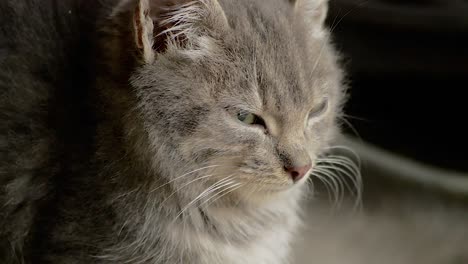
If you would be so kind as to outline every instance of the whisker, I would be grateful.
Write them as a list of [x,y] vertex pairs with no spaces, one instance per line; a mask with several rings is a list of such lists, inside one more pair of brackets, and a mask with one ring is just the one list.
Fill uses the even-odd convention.
[[356,165],[353,161],[346,157],[336,156],[330,156],[330,158],[328,159],[322,159],[317,162],[318,166],[319,166],[324,163],[331,165],[341,165],[351,173],[353,174],[356,180],[361,180],[361,172],[360,167]]
[[356,128],[343,116],[339,117],[338,118],[346,124],[351,130],[359,139],[360,141],[364,141],[363,140],[361,136],[358,132]]
[[[204,205],[205,205],[205,208],[207,208],[215,202],[221,198],[227,195],[244,186],[244,184],[242,183],[236,183],[226,188],[215,194],[210,198],[205,201],[201,204],[200,203],[200,207]],[[215,198],[216,199],[212,200],[211,199]],[[226,192],[223,194],[221,193]],[[211,202],[209,201],[211,200]],[[221,196],[218,196],[219,195]],[[216,197],[217,196],[219,197]]]
[[346,180],[344,182],[349,191],[352,193],[355,198],[354,208],[361,208],[362,204],[362,196],[363,188],[361,172],[359,166],[355,164],[352,160],[347,157],[343,156],[330,155],[326,158],[322,158],[318,160],[318,168],[327,169],[333,170],[341,175],[343,175],[352,182],[354,188],[350,187]]
[[[352,154],[353,157],[356,158],[356,161],[358,164],[359,169],[361,166],[361,160],[359,156],[356,151],[355,151],[349,147],[340,145],[335,145],[337,146],[331,146],[326,148],[326,149],[331,150],[342,150],[346,151],[351,154]],[[331,154],[332,155],[327,155],[327,157],[332,157],[330,156],[337,157],[341,157],[343,158],[344,156],[335,155]],[[324,158],[319,158],[319,160],[322,159]]]
[[360,172],[360,171],[359,167],[354,164],[351,160],[332,158],[334,159],[323,159],[317,162],[317,166],[322,166],[323,164],[336,165],[341,165],[351,173],[357,177],[359,176]]
[[347,114],[342,114],[343,117],[351,119],[363,121],[370,122],[370,120],[365,118],[351,115]]
[[192,206],[197,202],[202,199],[207,195],[208,195],[217,190],[224,187],[225,186],[233,183],[233,181],[229,179],[234,175],[231,175],[231,176],[221,180],[212,185],[206,189],[190,202],[178,213],[174,219],[174,221],[178,218]]
[[337,14],[337,16],[333,22],[331,26],[330,32],[333,32],[337,27],[343,20],[344,18],[356,10],[356,9],[361,7],[369,2],[371,0],[365,0],[357,4],[342,16],[334,26],[333,24],[338,16]]
[[[313,180],[313,177],[308,177],[307,182],[308,189],[306,198],[308,199],[311,198],[315,197],[315,184]],[[311,175],[309,176],[314,176],[313,172],[309,174]]]
[[193,170],[193,171],[188,172],[169,181],[167,183],[163,184],[152,190],[149,192],[151,193],[165,186],[182,178],[190,175],[194,173],[202,170],[212,168],[219,167],[222,165],[210,165],[212,166],[208,166]]
[[[309,178],[311,179],[311,182],[313,182],[313,180],[312,178],[314,177],[320,180],[324,185],[326,189],[327,193],[327,197],[329,202],[331,203],[332,201],[332,196],[333,196],[333,200],[336,201],[336,197],[334,194],[333,190],[331,190],[330,184],[326,180],[323,175],[319,174],[315,174],[318,173],[314,171],[314,172],[311,173],[311,176],[314,176]],[[332,194],[333,192],[333,195]]]
[[[248,188],[251,190],[243,196],[245,197],[240,196],[236,204],[236,208],[239,205],[243,198],[247,200],[253,193],[257,191],[257,188]],[[243,185],[246,186],[252,186],[251,183],[255,182],[255,178],[251,178]]]
[[311,74],[314,74],[317,67],[322,56],[324,48],[327,46],[330,41],[332,33],[342,21],[343,19],[357,8],[363,5],[369,1],[370,0],[366,0],[353,8],[350,10],[339,19],[337,23],[336,20],[338,17],[338,15],[335,17],[330,28],[330,34],[327,35],[327,40],[325,41],[320,49],[319,53],[313,67],[312,66]]
[[325,169],[319,167],[315,169],[317,170],[315,171],[320,172],[327,175],[329,180],[332,181],[333,185],[337,187],[336,188],[341,194],[344,189],[344,186],[341,180],[341,178],[336,176],[336,175],[329,171]]
[[[344,170],[340,168],[331,166],[326,166],[324,165],[320,168],[333,170],[341,175],[344,175],[352,181],[354,186],[356,186],[356,184],[354,178],[351,176]],[[359,196],[359,192],[358,190],[354,190],[354,188],[351,188],[351,187],[346,180],[342,180],[341,177],[337,177],[337,175],[334,175],[338,180],[339,178],[342,183],[341,185],[342,187],[344,182],[344,185],[353,195],[358,196]]]
[[212,174],[208,174],[210,175],[207,175],[195,178],[196,179],[192,180],[178,188],[169,195],[161,202],[159,206],[162,206],[163,204],[177,193],[178,193],[183,189],[187,187],[195,182],[211,177],[216,176]]
[[316,169],[314,172],[316,177],[321,180],[324,184],[329,186],[332,192],[333,196],[333,207],[338,208],[341,203],[342,199],[342,194],[340,186],[335,178],[333,174],[328,171],[324,170]]

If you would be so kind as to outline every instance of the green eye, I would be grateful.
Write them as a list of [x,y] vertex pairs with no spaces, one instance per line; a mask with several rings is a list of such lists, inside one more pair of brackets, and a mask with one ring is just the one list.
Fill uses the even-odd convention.
[[247,125],[258,125],[264,127],[262,128],[266,128],[266,125],[263,119],[256,115],[252,113],[248,112],[239,112],[237,116],[238,120]]
[[254,124],[256,119],[256,115],[252,114],[253,113],[243,112],[242,114],[242,112],[238,114],[238,120],[244,123],[249,125],[253,125]]

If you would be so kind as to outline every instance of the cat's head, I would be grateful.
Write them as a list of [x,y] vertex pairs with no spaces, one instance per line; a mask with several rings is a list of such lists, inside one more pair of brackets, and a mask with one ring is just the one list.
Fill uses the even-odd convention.
[[[125,117],[142,128],[137,134],[134,125],[127,127],[129,148],[149,162],[153,171],[182,193],[193,196],[208,189],[214,194],[231,192],[243,196],[264,195],[292,189],[303,184],[314,167],[316,158],[322,154],[337,130],[336,119],[340,111],[342,97],[341,72],[336,63],[336,58],[328,40],[328,34],[323,25],[327,6],[325,0],[152,0],[124,1],[115,11],[112,18],[121,28],[116,35],[127,39],[126,46],[111,52],[131,52],[131,73],[125,93],[133,102]],[[113,54],[119,58],[124,56]]]

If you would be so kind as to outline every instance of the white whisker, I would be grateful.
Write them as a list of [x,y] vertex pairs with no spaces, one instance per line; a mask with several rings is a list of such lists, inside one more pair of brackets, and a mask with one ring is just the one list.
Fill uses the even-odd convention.
[[[337,173],[342,176],[344,175],[347,179],[351,181],[353,185],[353,188],[350,187],[347,180],[338,178],[338,175],[335,175],[329,171],[329,177],[334,177],[343,181],[347,188],[352,194],[355,198],[354,208],[361,208],[362,204],[362,188],[363,190],[362,178],[360,170],[360,164],[356,165],[353,160],[348,157],[344,156],[332,155],[326,156],[328,157],[318,159],[317,163],[318,165],[316,169],[326,171],[331,170]],[[355,152],[348,148],[334,147],[342,149],[349,150],[353,153]]]
[[[244,184],[242,183],[236,183],[226,188],[215,194],[210,198],[205,201],[201,204],[200,203],[200,207],[204,205],[205,205],[205,208],[207,208],[212,204],[221,198],[244,186]],[[223,193],[224,191],[224,195]],[[219,195],[221,196],[218,196]],[[217,196],[219,197],[216,197]],[[216,199],[213,199],[214,198]],[[211,200],[212,199],[214,200]]]
[[209,174],[211,175],[207,175],[195,178],[196,179],[192,180],[178,188],[169,195],[161,202],[159,206],[161,206],[172,197],[177,193],[178,193],[183,189],[192,184],[195,182],[214,176],[213,174]]
[[206,196],[219,189],[224,187],[225,186],[233,183],[234,182],[230,179],[234,176],[230,174],[230,176],[215,183],[206,189],[190,202],[178,213],[174,219],[174,221],[178,218],[186,211],[197,202],[202,199]]
[[221,166],[222,165],[210,165],[212,166],[208,166],[193,170],[175,178],[176,179],[171,180],[168,182],[164,184],[159,186],[149,192],[153,192],[165,186],[166,186],[171,183],[178,180],[179,179],[190,175],[196,172],[206,169],[213,168]]
[[[336,145],[337,146],[332,146],[325,149],[334,150],[342,150],[346,151],[351,154],[356,158],[356,162],[358,163],[358,167],[361,167],[361,160],[358,154],[352,149],[346,146]],[[329,155],[326,156],[328,157],[333,156],[333,154]],[[340,156],[334,155],[337,157],[342,157],[344,156]]]
[[323,183],[329,186],[331,190],[333,195],[334,207],[338,208],[341,203],[342,199],[342,190],[335,177],[332,173],[326,170],[324,170],[316,169],[314,172],[316,177],[320,179]]

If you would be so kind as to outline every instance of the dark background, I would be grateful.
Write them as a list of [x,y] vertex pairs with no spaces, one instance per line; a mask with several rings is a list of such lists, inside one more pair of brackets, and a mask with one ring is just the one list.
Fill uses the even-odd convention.
[[[343,55],[351,86],[350,99],[346,111],[351,116],[347,119],[355,128],[362,139],[404,156],[435,166],[468,172],[468,89],[468,0],[331,0],[328,23],[333,29],[334,43]],[[352,129],[346,128],[348,133],[355,134]]]

